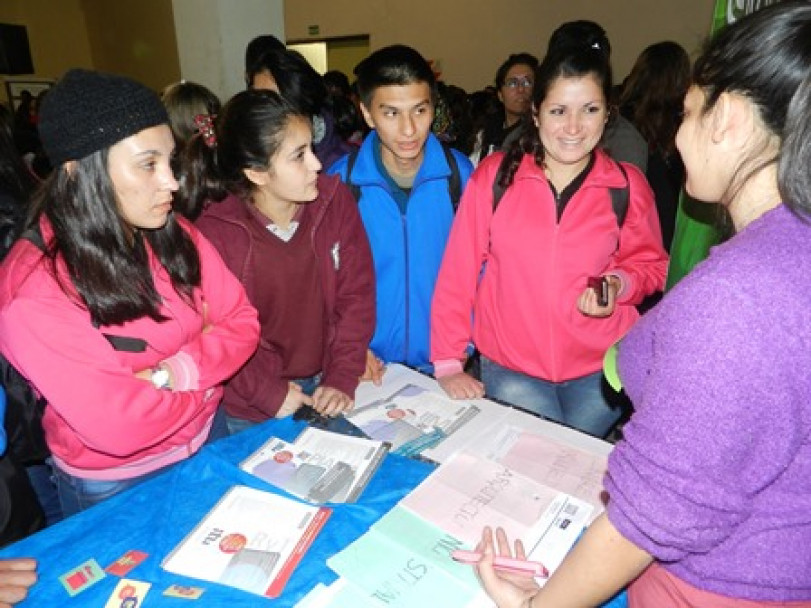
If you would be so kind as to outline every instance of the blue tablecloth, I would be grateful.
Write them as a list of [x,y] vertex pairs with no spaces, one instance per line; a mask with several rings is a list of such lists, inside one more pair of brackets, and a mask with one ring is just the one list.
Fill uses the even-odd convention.
[[[29,598],[19,606],[43,608],[47,606],[103,607],[120,579],[111,574],[72,598],[59,581],[59,577],[93,557],[103,569],[131,549],[147,552],[149,557],[128,574],[127,578],[149,582],[152,586],[143,605],[147,608],[163,606],[188,608],[205,606],[252,607],[266,604],[281,607],[294,606],[316,583],[330,584],[337,577],[325,564],[326,560],[357,538],[427,476],[435,468],[427,463],[389,454],[356,504],[332,505],[333,514],[293,574],[281,597],[272,600],[213,583],[184,577],[164,571],[159,564],[232,485],[240,484],[276,492],[273,487],[240,470],[237,465],[271,436],[292,441],[304,429],[304,423],[285,419],[272,420],[205,447],[195,456],[147,482],[0,551],[0,558],[30,556],[39,560],[39,582],[29,591]],[[173,584],[204,587],[205,594],[196,602],[162,596],[163,591]],[[605,607],[625,608],[626,602],[623,594]]]
[[[199,454],[139,486],[0,551],[0,557],[31,556],[39,560],[39,583],[30,590],[29,597],[21,606],[43,608],[47,606],[103,606],[120,579],[112,574],[71,598],[58,580],[61,575],[93,557],[103,569],[132,549],[146,551],[150,557],[128,574],[128,578],[149,582],[152,586],[144,604],[146,608],[162,606],[226,606],[233,608],[262,605],[293,606],[318,582],[331,583],[337,577],[325,564],[326,559],[353,541],[427,476],[434,468],[429,464],[389,455],[356,504],[334,505],[331,517],[294,573],[280,599],[270,600],[217,584],[179,576],[162,570],[160,564],[165,557],[232,485],[240,484],[273,491],[273,487],[242,471],[236,465],[271,436],[294,440],[305,424],[285,419],[271,421],[205,447]],[[206,591],[200,600],[194,602],[161,596],[162,592],[172,584],[204,587]]]

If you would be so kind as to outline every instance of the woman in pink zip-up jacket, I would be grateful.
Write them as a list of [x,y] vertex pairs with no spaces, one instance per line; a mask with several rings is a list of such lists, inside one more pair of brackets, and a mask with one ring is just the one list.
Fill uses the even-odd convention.
[[222,394],[221,384],[244,364],[258,344],[257,313],[212,246],[189,223],[173,216],[172,197],[177,185],[169,163],[174,146],[165,110],[158,97],[144,86],[123,77],[71,69],[49,94],[42,108],[40,127],[43,144],[55,169],[35,201],[35,215],[25,238],[17,242],[0,268],[0,350],[48,401],[42,421],[50,451],[63,512],[67,515],[86,508],[195,453],[209,439],[227,434],[215,417]]
[[[663,287],[667,262],[651,190],[642,174],[632,165],[617,163],[598,147],[608,115],[607,92],[611,87],[610,69],[601,50],[588,47],[549,54],[538,69],[533,96],[533,123],[507,152],[495,154],[481,163],[464,193],[444,257],[432,303],[431,356],[439,382],[452,398],[491,397],[516,405],[598,436],[606,435],[622,413],[605,400],[601,371],[603,355],[639,318],[634,304]],[[471,340],[482,355],[482,383],[463,372],[464,355]],[[612,190],[627,198],[627,209],[622,217],[612,197]],[[503,194],[495,206],[494,182],[503,185]],[[596,278],[603,300],[588,282]]]

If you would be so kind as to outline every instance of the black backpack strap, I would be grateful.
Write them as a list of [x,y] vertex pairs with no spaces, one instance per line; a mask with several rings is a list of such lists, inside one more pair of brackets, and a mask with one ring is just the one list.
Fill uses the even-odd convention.
[[37,223],[23,232],[20,236],[20,238],[28,240],[36,246],[40,251],[45,252],[45,243],[39,224]]
[[499,204],[505,192],[505,187],[501,184],[497,174],[492,186],[492,191],[493,197],[492,208],[494,213]]
[[356,148],[349,153],[347,158],[346,177],[345,181],[357,203],[360,201],[360,187],[353,183],[351,178],[353,169],[360,149]]
[[[617,220],[618,226],[622,228],[628,211],[630,195],[630,182],[628,178],[627,173],[622,164],[618,162],[617,166],[625,179],[625,184],[620,188],[609,188],[612,204],[612,208]],[[497,176],[492,185],[493,199],[493,211],[495,211],[500,201],[504,194],[505,189],[499,182]]]
[[[146,340],[139,338],[109,334],[101,332],[102,336],[110,343],[114,350],[121,352],[127,352],[138,353],[145,352],[148,346],[148,342]],[[92,319],[92,325],[95,329],[99,330],[101,326],[98,321]]]
[[625,185],[620,188],[609,188],[612,204],[612,208],[616,217],[619,228],[622,228],[628,211],[630,194],[630,184],[627,173],[621,163],[617,162],[617,166],[625,179]]
[[0,380],[6,396],[6,408],[4,426],[7,435],[9,455],[22,466],[41,462],[50,455],[41,424],[41,419],[47,403],[45,399],[36,393],[29,381],[0,353]]
[[451,171],[448,181],[448,188],[454,213],[456,212],[461,197],[462,191],[461,177],[458,164],[451,148],[442,142],[442,148]]
[[148,341],[138,338],[108,334],[102,332],[102,334],[106,340],[110,343],[114,350],[121,352],[129,352],[136,353],[145,352],[148,346]]
[[[450,147],[442,143],[442,148],[447,162],[451,171],[448,181],[448,187],[454,214],[461,198],[462,191],[461,176],[458,163]],[[352,181],[352,172],[357,159],[359,150],[355,149],[350,152],[347,158],[346,177],[345,182],[352,193],[356,201],[359,201],[361,192],[359,186]]]

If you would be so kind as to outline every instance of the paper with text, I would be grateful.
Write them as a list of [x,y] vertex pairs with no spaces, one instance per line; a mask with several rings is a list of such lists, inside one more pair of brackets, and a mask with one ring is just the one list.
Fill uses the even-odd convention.
[[416,384],[406,384],[379,398],[362,403],[356,402],[356,409],[344,415],[350,422],[359,428],[369,437],[391,443],[393,453],[409,456],[417,455],[426,449],[436,445],[461,428],[480,413],[480,408],[467,402],[453,400]]
[[462,451],[443,464],[401,501],[401,505],[471,547],[478,543],[484,526],[503,527],[511,539],[520,538],[534,559],[540,561],[553,573],[574,543],[591,515],[593,508],[589,503],[526,477],[497,462]]
[[303,499],[319,504],[329,502],[336,503],[355,502],[388,452],[388,445],[380,441],[334,433],[320,429],[309,427],[292,443],[276,438],[271,438],[240,464],[240,468]]
[[452,551],[463,546],[463,542],[403,508],[396,506],[359,539],[327,561],[328,565],[353,586],[363,590],[374,605],[395,607],[436,606],[464,608],[473,599],[481,594],[480,586],[471,567],[454,562],[450,556]]
[[[432,443],[425,438],[418,454],[439,463],[444,462],[459,451],[488,452],[492,449],[496,434],[492,430],[507,427],[515,427],[578,449],[598,457],[607,457],[613,448],[611,444],[576,430],[527,412],[516,407],[511,407],[486,399],[451,401],[468,404],[478,409],[477,415],[469,418],[450,435]],[[381,387],[369,382],[360,383],[356,393],[356,408],[361,409],[370,404],[384,400],[408,385],[416,386],[444,398],[448,398],[436,380],[431,377],[399,364],[390,364],[386,366]]]
[[219,583],[269,597],[278,597],[295,568],[329,516],[329,509],[299,502],[286,497],[243,486],[233,486],[161,564],[164,569],[174,573]]
[[592,522],[604,509],[604,499],[603,480],[607,467],[607,457],[532,433],[520,428],[509,426],[497,432],[487,451],[483,455],[535,481],[566,493],[585,501],[592,505],[594,509],[588,523]]

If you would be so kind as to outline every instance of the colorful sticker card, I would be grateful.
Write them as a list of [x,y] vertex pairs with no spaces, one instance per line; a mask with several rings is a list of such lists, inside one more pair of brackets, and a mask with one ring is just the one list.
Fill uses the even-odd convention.
[[142,605],[151,585],[150,583],[128,579],[122,579],[115,588],[109,598],[104,608],[135,608]]
[[65,588],[69,595],[72,597],[83,591],[97,582],[106,576],[104,572],[99,565],[94,559],[89,559],[77,567],[60,576],[59,580]]
[[130,550],[106,568],[105,571],[110,574],[121,577],[125,576],[128,573],[147,558],[148,554],[144,552],[135,550]]

